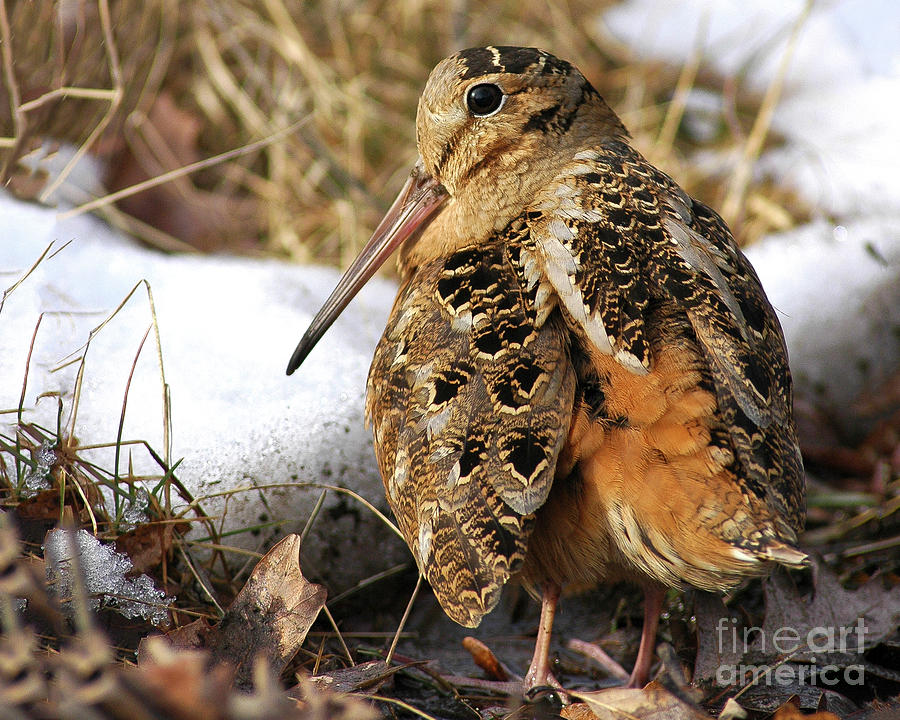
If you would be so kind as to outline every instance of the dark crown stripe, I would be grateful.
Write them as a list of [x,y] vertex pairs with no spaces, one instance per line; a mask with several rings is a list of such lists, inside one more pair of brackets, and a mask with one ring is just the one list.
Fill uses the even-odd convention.
[[548,55],[534,48],[508,47],[496,47],[495,49],[500,57],[500,62],[505,72],[517,74],[523,73],[530,68],[538,63]]
[[466,64],[466,72],[461,76],[464,80],[484,75],[503,72],[521,75],[534,66],[540,66],[541,74],[551,74],[568,75],[572,70],[572,65],[536,48],[529,48],[506,46],[473,48],[461,51],[458,55]]
[[482,75],[493,73],[501,72],[502,68],[495,63],[494,53],[488,48],[472,48],[460,52],[459,56],[466,64],[466,72],[462,75],[462,79],[468,79]]

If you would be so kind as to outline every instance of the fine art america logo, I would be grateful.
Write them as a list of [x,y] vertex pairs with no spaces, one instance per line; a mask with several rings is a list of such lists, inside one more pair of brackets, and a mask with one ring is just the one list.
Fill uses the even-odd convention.
[[716,628],[719,657],[742,659],[748,654],[769,657],[777,654],[782,664],[721,664],[716,671],[716,681],[721,685],[729,685],[752,679],[755,684],[783,685],[796,683],[814,685],[836,685],[841,682],[851,685],[864,685],[864,665],[860,663],[852,664],[852,655],[864,653],[865,647],[865,634],[869,629],[864,623],[864,618],[859,617],[855,626],[839,627],[820,626],[802,630],[792,627],[782,627],[772,630],[759,627],[739,628],[737,618],[720,618]]

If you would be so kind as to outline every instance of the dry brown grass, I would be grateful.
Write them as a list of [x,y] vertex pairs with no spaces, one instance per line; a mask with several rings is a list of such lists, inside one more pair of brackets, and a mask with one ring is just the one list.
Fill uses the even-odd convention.
[[[157,182],[165,189],[145,190],[114,208],[110,198],[95,204],[114,222],[163,249],[214,248],[282,254],[303,261],[347,263],[378,219],[414,158],[414,111],[422,85],[435,61],[461,47],[492,43],[537,45],[576,62],[627,123],[639,148],[699,197],[719,208],[729,198],[730,218],[743,242],[791,225],[806,212],[788,192],[747,172],[763,146],[776,141],[767,134],[765,99],[744,90],[739,77],[723,78],[712,72],[703,59],[703,28],[696,29],[698,51],[682,68],[637,60],[606,31],[598,17],[608,2],[436,2],[432,1],[236,0],[178,3],[173,0],[62,0],[56,3],[1,2],[0,175],[19,195],[48,197],[45,179],[30,177],[19,161],[42,140],[63,140],[109,161],[108,185],[118,198]],[[685,99],[698,88],[722,99],[721,108],[705,120],[711,131],[701,138],[685,130]],[[736,159],[727,170],[701,170],[690,161],[696,149],[723,150]]]

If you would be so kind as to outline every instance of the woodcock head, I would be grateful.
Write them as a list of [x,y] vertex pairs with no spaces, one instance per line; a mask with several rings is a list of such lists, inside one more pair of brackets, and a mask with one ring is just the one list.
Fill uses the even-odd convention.
[[[553,159],[566,147],[577,148],[604,138],[624,138],[628,135],[621,122],[575,66],[538,49],[516,47],[489,47],[464,50],[440,62],[431,73],[419,103],[416,122],[419,159],[404,187],[366,245],[314,319],[288,363],[288,375],[298,367],[346,305],[398,246],[409,240],[400,258],[405,269],[429,258],[446,254],[463,242],[470,243],[502,229],[558,171]],[[423,234],[430,222],[436,226]]]

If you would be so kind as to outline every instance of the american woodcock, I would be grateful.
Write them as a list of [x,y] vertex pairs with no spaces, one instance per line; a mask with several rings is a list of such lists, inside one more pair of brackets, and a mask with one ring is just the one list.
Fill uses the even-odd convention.
[[464,50],[436,65],[419,102],[416,126],[420,158],[393,206],[315,318],[287,366],[291,374],[355,293],[398,245],[401,286],[368,377],[367,415],[388,500],[419,567],[450,618],[471,628],[496,606],[503,585],[515,575],[544,600],[534,659],[525,680],[529,688],[550,681],[548,656],[551,624],[561,586],[629,578],[645,588],[644,630],[631,684],[642,684],[648,678],[664,587],[689,585],[722,592],[778,563],[799,567],[807,557],[793,546],[803,522],[804,490],[802,463],[793,423],[791,382],[781,328],[754,271],[718,214],[692,198],[628,144],[628,131],[588,81],[569,63],[534,48],[488,47]]

